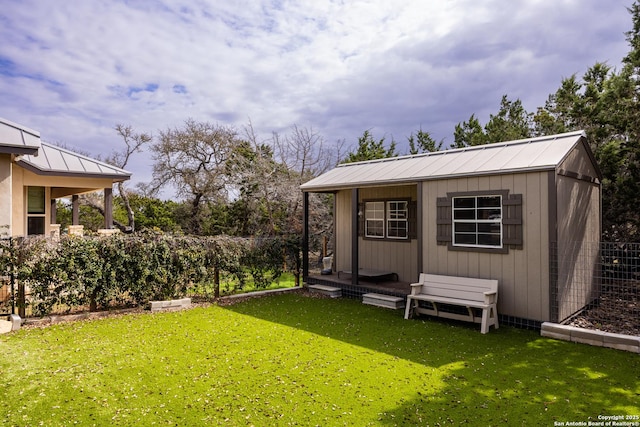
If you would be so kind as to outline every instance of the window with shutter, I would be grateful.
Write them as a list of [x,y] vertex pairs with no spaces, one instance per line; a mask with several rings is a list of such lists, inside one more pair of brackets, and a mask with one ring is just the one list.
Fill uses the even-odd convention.
[[440,197],[436,199],[437,219],[437,244],[448,246],[450,250],[457,250],[504,253],[511,249],[522,249],[523,241],[522,194],[509,194],[508,189],[498,191],[488,191],[448,193],[446,197]]

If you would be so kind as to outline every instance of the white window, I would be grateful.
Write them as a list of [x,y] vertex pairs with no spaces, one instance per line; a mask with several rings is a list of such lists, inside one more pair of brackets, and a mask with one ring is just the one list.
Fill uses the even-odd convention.
[[466,196],[464,197],[454,197],[452,205],[453,231],[453,246],[459,246],[490,248],[502,248],[502,196]]
[[373,238],[384,238],[385,202],[365,202],[365,236]]
[[46,211],[45,206],[45,187],[27,187],[27,235],[41,235],[45,233],[45,215]]
[[408,201],[389,201],[387,204],[387,237],[395,239],[406,239],[408,236]]
[[365,232],[365,236],[369,238],[408,239],[408,201],[370,201],[365,203],[365,219],[364,224]]

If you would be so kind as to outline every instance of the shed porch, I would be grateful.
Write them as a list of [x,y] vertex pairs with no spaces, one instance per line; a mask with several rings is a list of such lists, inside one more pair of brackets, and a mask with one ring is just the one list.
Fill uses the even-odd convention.
[[397,281],[366,281],[359,278],[358,285],[352,284],[351,274],[341,274],[340,277],[336,273],[331,275],[309,275],[305,281],[309,284],[318,284],[336,287],[341,289],[343,296],[354,298],[360,298],[367,293],[374,293],[401,297],[405,298],[410,294],[411,290],[410,283]]

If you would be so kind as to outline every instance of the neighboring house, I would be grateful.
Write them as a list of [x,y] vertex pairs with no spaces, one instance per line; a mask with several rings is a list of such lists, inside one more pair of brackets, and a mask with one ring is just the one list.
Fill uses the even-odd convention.
[[132,173],[99,161],[41,141],[39,132],[0,118],[0,228],[0,235],[17,236],[58,233],[60,228],[56,223],[56,198],[71,198],[73,206],[73,224],[78,226],[78,194],[99,191],[104,193],[105,217],[105,229],[111,229],[113,221],[112,212],[112,187],[114,183],[130,179]]
[[[499,280],[498,312],[503,320],[537,326],[544,321],[561,321],[579,310],[594,298],[599,253],[597,249],[601,231],[601,174],[586,140],[586,134],[582,131],[557,135],[402,157],[340,165],[334,169],[302,185],[307,214],[309,192],[333,193],[335,197],[334,271],[359,271],[364,268],[391,271],[403,282],[416,282],[420,272]],[[331,276],[309,277],[307,260],[304,270],[307,281],[331,280]],[[358,275],[352,275],[351,284],[358,286]]]

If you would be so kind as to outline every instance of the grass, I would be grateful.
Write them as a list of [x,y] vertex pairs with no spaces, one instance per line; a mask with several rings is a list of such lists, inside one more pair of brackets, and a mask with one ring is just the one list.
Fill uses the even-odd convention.
[[[295,277],[292,273],[284,272],[268,285],[264,287],[256,286],[253,280],[249,278],[241,289],[238,280],[229,275],[225,275],[221,278],[220,289],[221,296],[234,295],[264,290],[270,290],[295,287],[296,286]],[[205,285],[199,285],[190,290],[189,294],[195,296],[213,297],[214,293],[214,286],[212,283]]]
[[436,320],[404,320],[401,313],[363,305],[358,300],[309,298],[300,294],[286,294],[248,300],[231,306],[214,306],[173,313],[128,315],[120,317],[25,330],[0,337],[0,376],[4,387],[0,403],[0,424],[5,425],[226,425],[256,426],[289,425],[484,425],[553,425],[558,422],[598,420],[598,415],[640,415],[640,358],[637,354],[546,339],[534,332],[505,327],[481,336],[477,326]]

